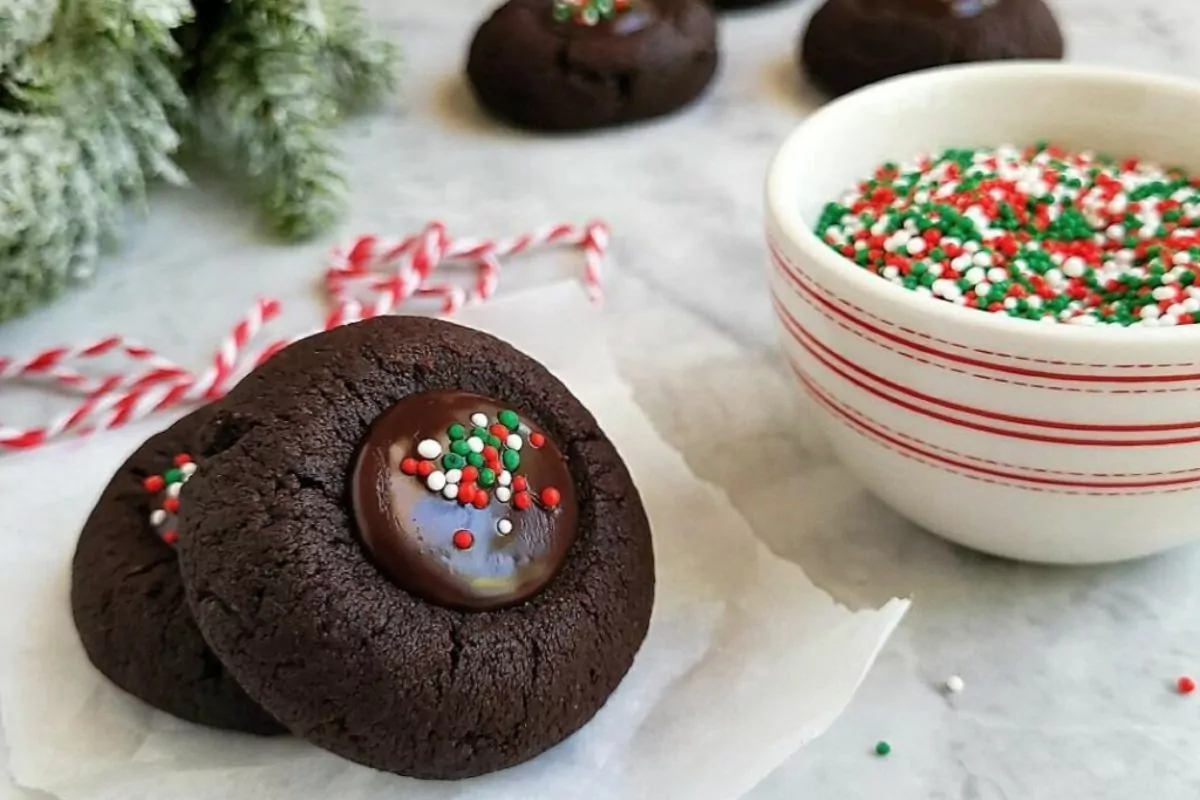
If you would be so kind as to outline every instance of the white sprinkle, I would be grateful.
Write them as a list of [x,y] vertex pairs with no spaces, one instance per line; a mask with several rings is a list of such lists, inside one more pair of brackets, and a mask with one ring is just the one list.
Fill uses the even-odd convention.
[[1069,277],[1074,278],[1082,277],[1086,271],[1086,262],[1081,258],[1077,256],[1070,256],[1063,264],[1062,269],[1063,273]]
[[981,251],[974,254],[972,260],[975,265],[986,268],[992,266],[993,262],[992,255],[987,252]]
[[963,274],[964,279],[968,281],[971,285],[976,285],[984,281],[986,277],[986,271],[980,267],[972,267]]
[[454,484],[460,483],[462,477],[462,473],[461,469],[450,469],[445,474],[447,483]]
[[448,499],[453,500],[457,498],[459,490],[459,485],[455,483],[447,483],[442,490],[443,496]]
[[965,254],[955,257],[951,262],[951,267],[955,270],[961,273],[971,270],[972,262],[971,256]]
[[1150,305],[1143,306],[1138,315],[1144,320],[1156,319],[1160,316],[1161,312],[1157,305]]
[[959,694],[964,690],[965,686],[963,679],[957,675],[952,675],[946,679],[945,686],[948,691],[955,694]]
[[890,280],[894,280],[899,278],[900,273],[897,267],[889,265],[884,267],[880,274],[885,278]]
[[484,443],[482,439],[476,436],[473,436],[467,439],[467,445],[472,452],[481,453],[484,448]]
[[507,519],[502,519],[497,522],[497,530],[502,535],[507,535],[511,533],[513,529],[513,525],[511,521]]
[[968,241],[963,244],[962,248],[965,252],[974,254],[975,252],[979,251],[980,247],[979,242],[973,241]]
[[477,427],[487,427],[489,422],[488,418],[485,414],[478,412],[471,415],[470,420],[472,424]]
[[198,467],[194,462],[190,462],[180,467],[181,471],[185,478],[190,477],[196,473]]
[[991,284],[986,281],[982,281],[975,285],[974,290],[977,296],[984,296],[991,292]]
[[417,452],[423,459],[430,460],[437,458],[441,454],[442,450],[441,446],[436,440],[430,439],[423,439],[417,446]]
[[427,476],[426,480],[427,486],[431,491],[438,492],[442,491],[448,484],[447,478],[446,474],[440,471],[433,471]]
[[1169,299],[1173,299],[1176,295],[1176,290],[1169,286],[1159,286],[1154,289],[1151,294],[1154,299],[1160,301]]
[[1005,298],[1003,302],[1004,308],[1010,310],[1016,308],[1017,304],[1017,298],[1009,296]]
[[1169,327],[1177,324],[1178,320],[1177,316],[1168,315],[1164,315],[1157,320],[1160,327]]
[[151,525],[157,527],[165,522],[167,514],[164,509],[157,509],[150,514],[150,521]]
[[1106,229],[1106,235],[1111,239],[1118,241],[1124,239],[1126,233],[1125,226],[1115,223],[1110,225]]
[[507,470],[502,470],[497,477],[498,484],[503,487],[510,486],[512,479],[512,474]]
[[1175,253],[1172,260],[1175,265],[1186,265],[1192,262],[1191,256],[1189,252],[1185,251],[1180,251]]
[[169,484],[166,490],[167,496],[171,498],[178,498],[183,484],[180,482]]
[[519,451],[523,445],[523,439],[518,434],[512,433],[506,437],[505,446],[509,449]]
[[1183,311],[1189,313],[1195,313],[1196,311],[1200,311],[1200,300],[1193,296],[1189,296],[1180,303]]
[[914,237],[907,242],[906,247],[907,252],[912,256],[916,256],[925,252],[926,248],[926,243],[924,239],[919,237]]
[[498,486],[495,490],[495,497],[500,502],[507,502],[511,499],[512,491],[508,486]]
[[987,279],[993,283],[998,283],[1006,280],[1010,277],[1008,271],[1000,267],[991,267],[987,273]]

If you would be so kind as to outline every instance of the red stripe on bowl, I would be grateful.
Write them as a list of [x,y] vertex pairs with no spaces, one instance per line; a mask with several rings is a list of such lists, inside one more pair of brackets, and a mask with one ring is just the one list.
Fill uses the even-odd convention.
[[794,336],[800,338],[842,366],[889,389],[937,406],[975,416],[1032,427],[1059,430],[1120,433],[1159,432],[1200,429],[1200,421],[1139,425],[1090,424],[1025,417],[964,405],[923,393],[890,380],[868,370],[846,359],[821,342],[793,316],[776,294],[772,292],[772,300],[777,315]]
[[824,357],[787,326],[785,319],[780,318],[794,341],[811,356],[832,372],[857,387],[887,402],[916,414],[978,432],[1022,440],[1076,446],[1115,447],[1148,447],[1193,444],[1200,442],[1200,436],[1182,437],[1159,439],[1080,439],[1021,431],[1007,430],[980,423],[973,420],[960,419],[919,406],[888,394],[856,377]]
[[[852,324],[877,336],[909,349],[942,359],[983,369],[1020,376],[1067,382],[1132,384],[1185,382],[1200,381],[1200,373],[1173,374],[1150,376],[1124,375],[1113,376],[1078,374],[1067,374],[1000,364],[952,353],[915,342],[872,324],[859,315],[847,311],[841,304],[833,302],[823,295],[838,296],[821,285],[785,258],[771,242],[772,260],[779,271],[792,282],[797,291]],[[813,286],[817,287],[821,292],[814,291]]]
[[967,477],[984,476],[992,481],[1017,488],[1048,487],[1052,489],[1108,490],[1105,494],[1140,494],[1144,491],[1110,491],[1115,490],[1176,490],[1200,488],[1200,475],[1186,478],[1175,478],[1141,482],[1129,481],[1078,481],[1012,473],[963,462],[908,443],[882,430],[868,417],[839,403],[828,394],[805,371],[794,367],[797,377],[805,389],[820,405],[859,433],[887,444],[892,449],[903,454],[910,454],[925,462]]

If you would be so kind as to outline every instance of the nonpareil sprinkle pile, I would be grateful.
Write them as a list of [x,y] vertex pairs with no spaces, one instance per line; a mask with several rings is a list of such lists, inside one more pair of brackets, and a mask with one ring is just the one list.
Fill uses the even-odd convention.
[[905,288],[936,299],[1007,316],[1050,323],[1158,327],[1200,323],[1200,182],[1179,169],[1166,168],[1133,158],[1119,160],[1091,152],[1074,153],[1041,142],[1028,148],[952,149],[905,164],[886,163],[838,201],[827,204],[815,230],[829,246],[865,269]]

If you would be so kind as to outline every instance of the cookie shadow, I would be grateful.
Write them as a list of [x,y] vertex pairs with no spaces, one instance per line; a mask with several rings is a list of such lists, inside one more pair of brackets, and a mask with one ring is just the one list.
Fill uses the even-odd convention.
[[484,133],[495,136],[504,136],[510,138],[527,138],[521,132],[491,118],[482,108],[476,100],[461,73],[446,76],[438,82],[433,92],[432,107],[433,112],[445,126],[460,131],[471,133]]
[[809,80],[798,63],[797,56],[793,53],[784,57],[780,57],[768,62],[763,69],[762,84],[766,95],[775,103],[807,114],[815,110],[826,102],[828,98]]

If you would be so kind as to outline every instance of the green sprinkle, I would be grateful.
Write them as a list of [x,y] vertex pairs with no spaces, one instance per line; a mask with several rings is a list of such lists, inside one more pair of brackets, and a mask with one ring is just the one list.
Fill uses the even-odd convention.
[[880,740],[875,746],[875,753],[879,756],[886,756],[890,754],[892,747],[887,741]]
[[471,452],[466,455],[466,460],[469,465],[478,468],[482,468],[485,462],[483,456],[479,453]]
[[469,444],[463,439],[451,441],[450,448],[451,453],[461,456],[467,456],[470,452]]
[[489,434],[485,440],[486,444],[496,448],[500,447],[502,443],[498,436]]
[[519,417],[515,411],[506,409],[500,412],[498,416],[499,422],[511,431],[516,431],[520,424]]
[[463,455],[452,452],[444,455],[442,459],[443,468],[447,470],[456,469],[462,469],[466,464],[466,460]]
[[471,436],[479,438],[482,440],[486,440],[489,435],[489,432],[485,427],[472,427]]
[[[889,282],[932,298],[1011,317],[1033,320],[1156,327],[1193,322],[1193,312],[1183,310],[1200,273],[1200,216],[1190,210],[1200,206],[1200,183],[1183,171],[1123,156],[1118,160],[1088,152],[1070,152],[1041,141],[1036,147],[952,148],[914,160],[915,166],[882,165],[849,191],[823,207],[816,230],[820,238],[859,267]],[[1143,310],[1158,303],[1164,310],[1158,315]],[[927,245],[912,240],[924,235]]]
[[517,450],[506,449],[502,455],[502,462],[505,468],[509,471],[514,471],[520,466],[520,454]]
[[183,478],[183,473],[181,469],[177,468],[173,468],[164,473],[163,478],[165,483],[168,485],[181,482]]
[[483,487],[490,487],[496,482],[496,473],[490,468],[485,467],[479,470],[478,479],[479,485]]
[[448,427],[447,432],[449,439],[453,441],[461,440],[466,437],[465,427],[458,423],[453,423]]

